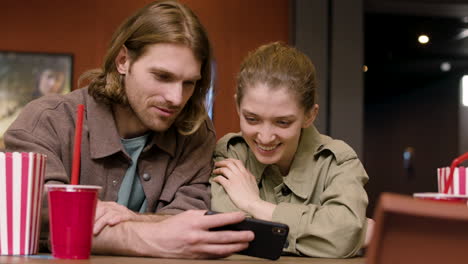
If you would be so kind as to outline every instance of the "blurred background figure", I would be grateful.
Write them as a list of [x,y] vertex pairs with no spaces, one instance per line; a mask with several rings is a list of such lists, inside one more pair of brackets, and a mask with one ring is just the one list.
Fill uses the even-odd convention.
[[3,134],[13,121],[19,114],[24,106],[32,100],[44,95],[55,94],[65,94],[71,90],[72,68],[72,55],[63,54],[30,53],[24,52],[10,52],[0,52],[0,150],[4,149],[3,142]]
[[57,94],[63,94],[69,92],[71,89],[71,59],[64,57],[57,57],[54,59],[42,60],[40,64],[33,68],[33,73],[35,77],[35,81],[33,95],[33,99],[44,95]]
[[38,92],[42,95],[56,94],[61,93],[64,91],[65,83],[65,73],[62,71],[54,69],[49,68],[45,68],[39,75],[38,80]]

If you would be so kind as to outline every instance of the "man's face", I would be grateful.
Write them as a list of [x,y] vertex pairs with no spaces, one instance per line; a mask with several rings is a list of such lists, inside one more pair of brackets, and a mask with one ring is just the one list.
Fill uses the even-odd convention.
[[182,110],[194,91],[196,83],[200,78],[201,62],[196,59],[191,49],[186,46],[175,44],[160,43],[148,46],[144,54],[131,65],[128,59],[126,63],[125,82],[125,90],[131,108],[143,126],[150,130],[157,131],[163,131],[168,129],[173,123]]

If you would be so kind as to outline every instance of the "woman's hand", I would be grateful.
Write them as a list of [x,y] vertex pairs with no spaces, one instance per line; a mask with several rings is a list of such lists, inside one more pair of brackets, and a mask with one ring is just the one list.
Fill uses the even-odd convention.
[[372,238],[373,230],[375,225],[375,221],[373,219],[369,218],[367,218],[367,228],[365,238],[364,244],[363,246],[364,248],[368,246],[369,245]]
[[277,205],[261,200],[259,193],[259,189],[255,178],[245,167],[241,161],[234,159],[226,159],[215,163],[216,168],[213,172],[220,175],[214,178],[213,180],[223,186],[230,198],[237,207],[255,218],[264,220],[271,221],[273,212]]
[[219,175],[212,180],[223,186],[229,196],[235,205],[240,209],[252,215],[252,205],[261,201],[259,194],[259,189],[255,178],[245,167],[241,161],[234,159],[226,159],[215,163],[215,167],[213,173]]

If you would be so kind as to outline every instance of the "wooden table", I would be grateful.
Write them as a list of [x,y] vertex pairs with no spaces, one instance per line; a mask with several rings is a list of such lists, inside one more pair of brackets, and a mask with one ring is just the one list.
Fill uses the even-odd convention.
[[279,259],[275,261],[239,255],[234,255],[225,259],[209,260],[195,260],[173,259],[151,258],[126,257],[112,256],[91,256],[91,258],[86,260],[68,260],[54,259],[49,255],[35,255],[33,256],[0,256],[0,263],[19,264],[25,263],[32,264],[43,264],[47,263],[60,264],[102,264],[106,263],[115,264],[203,264],[245,264],[249,263],[258,264],[266,263],[287,264],[365,264],[365,258],[337,259],[309,258],[287,256],[283,256]]

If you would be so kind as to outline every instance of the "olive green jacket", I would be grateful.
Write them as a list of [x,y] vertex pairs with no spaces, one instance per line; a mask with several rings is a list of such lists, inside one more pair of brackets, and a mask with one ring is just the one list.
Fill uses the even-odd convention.
[[[354,256],[362,246],[367,225],[366,216],[366,210],[368,199],[364,186],[368,180],[366,172],[353,149],[342,141],[333,139],[319,133],[314,126],[303,130],[297,151],[288,175],[283,178],[277,166],[261,164],[255,157],[240,134],[231,133],[226,135],[218,141],[214,156],[215,162],[227,158],[233,158],[242,161],[247,169],[256,177],[260,192],[260,197],[264,200],[277,205],[273,213],[272,221],[284,223],[290,227],[287,244],[284,251],[289,253],[317,257],[330,257],[341,258]],[[212,181],[212,210],[221,212],[240,211],[232,202],[222,186]]]

